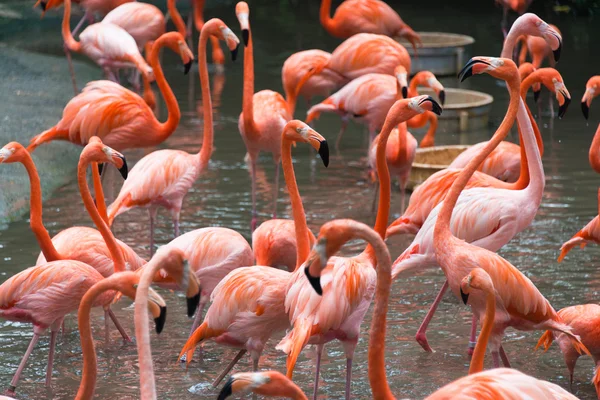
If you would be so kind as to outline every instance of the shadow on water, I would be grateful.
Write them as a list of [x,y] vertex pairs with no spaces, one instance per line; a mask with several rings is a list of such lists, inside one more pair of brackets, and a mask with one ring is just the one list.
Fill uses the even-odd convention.
[[[600,115],[593,105],[591,121],[587,125],[577,108],[587,78],[597,71],[600,60],[590,49],[598,47],[591,39],[600,37],[597,25],[588,20],[550,14],[545,5],[537,5],[540,16],[559,26],[564,36],[563,58],[558,65],[575,102],[565,119],[551,121],[547,116],[538,121],[545,140],[546,188],[541,208],[533,224],[501,250],[502,254],[529,276],[556,308],[596,300],[600,275],[595,262],[600,252],[593,244],[584,251],[574,250],[561,265],[556,263],[559,245],[597,214],[596,194],[598,178],[589,166],[586,155]],[[389,311],[388,370],[393,391],[403,397],[420,398],[467,372],[468,361],[465,355],[470,318],[469,311],[450,296],[445,298],[429,329],[430,341],[437,353],[427,354],[412,339],[444,277],[434,270],[395,282]],[[236,126],[241,107],[242,59],[234,64],[228,61],[220,104],[215,103],[215,148],[208,172],[198,180],[187,197],[182,215],[182,232],[213,225],[231,227],[250,239],[250,183],[244,159],[245,150]],[[310,150],[300,145],[294,151],[296,173],[312,231],[317,232],[320,225],[331,218],[348,217],[371,223],[370,206],[373,188],[367,183],[363,127],[351,123],[339,154],[332,154],[329,169],[325,169]],[[328,36],[318,23],[318,1],[251,1],[251,17],[255,42],[256,90],[267,88],[281,91],[280,66],[291,52],[316,47],[332,51],[339,41]],[[152,336],[159,398],[215,398],[215,391],[207,387],[234,354],[233,350],[206,344],[204,363],[193,362],[187,372],[176,364],[176,354],[185,341],[191,322],[185,316],[182,297],[164,292],[170,307],[168,323],[162,336]],[[393,1],[404,19],[415,29],[467,33],[475,38],[472,55],[498,55],[501,47],[500,9],[493,7],[491,0],[458,7],[452,2],[433,1],[408,7]],[[43,382],[49,339],[45,336],[32,356],[19,388],[20,399],[73,398],[80,378],[81,355],[74,314],[66,318],[68,332],[59,343],[52,392],[45,391]],[[112,343],[104,344],[102,314],[96,309],[93,317],[99,363],[97,394],[104,398],[134,399],[139,396],[135,346],[121,344],[116,331],[112,331]],[[175,56],[165,51],[165,70],[184,114],[177,132],[159,148],[174,148],[197,152],[202,134],[201,100],[196,67],[191,78],[184,76]],[[3,22],[0,28],[4,44],[61,56],[58,13],[39,21],[26,3],[13,1],[8,4],[22,11],[27,20]],[[515,367],[566,387],[566,370],[556,345],[546,354],[532,352],[539,334],[508,331],[504,345]],[[0,272],[2,280],[34,264],[39,250],[25,218],[0,231]],[[52,235],[72,225],[90,225],[73,181],[56,192],[44,205],[45,222]],[[507,92],[488,77],[471,78],[468,87],[490,93],[495,97],[489,129],[459,136],[440,127],[438,144],[473,143],[486,139],[500,122],[507,103]],[[29,341],[31,326],[3,321],[0,325],[0,346],[4,362],[0,367],[0,387],[7,386]],[[323,360],[320,398],[340,398],[343,392],[345,362],[340,344],[330,343]],[[148,255],[148,219],[144,210],[134,210],[118,218],[114,226],[115,234],[144,256]],[[258,202],[261,222],[269,217],[274,168],[270,155],[262,155],[260,161]],[[367,335],[363,334],[356,352],[353,389],[356,398],[369,398],[366,358]],[[312,387],[315,353],[310,347],[301,355],[294,378],[307,393]],[[576,374],[575,393],[582,398],[594,398],[591,360],[582,358]],[[213,3],[206,13],[208,17],[217,15],[239,33],[232,2]],[[261,368],[285,371],[285,358],[273,348],[281,335],[276,336],[261,361]],[[332,141],[339,130],[339,118],[326,114],[314,125],[320,133]],[[161,245],[171,240],[172,230],[169,215],[161,212],[156,237]],[[131,333],[133,310],[125,299],[114,310]],[[401,238],[389,242],[393,257],[404,249],[412,238]],[[283,189],[278,204],[280,215],[290,216],[289,200]],[[154,148],[126,152],[131,164]],[[399,196],[393,191],[392,214],[399,212]],[[250,360],[244,358],[236,370],[251,370]],[[305,116],[306,107],[301,101],[295,117]],[[459,86],[453,78],[444,81],[449,88]],[[358,251],[363,247],[357,243],[346,252]],[[167,117],[161,100],[160,119]],[[190,99],[190,81],[195,85]],[[368,327],[369,315],[362,328]]]

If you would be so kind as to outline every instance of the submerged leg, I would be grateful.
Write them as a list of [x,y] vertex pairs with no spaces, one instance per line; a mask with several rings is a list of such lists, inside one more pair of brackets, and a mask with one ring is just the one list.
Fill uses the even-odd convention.
[[275,177],[275,185],[273,193],[273,210],[272,217],[273,219],[277,218],[276,213],[277,215],[277,202],[279,190],[279,186],[280,166],[280,162],[276,162]]
[[12,379],[8,390],[8,394],[14,394],[18,382],[21,374],[35,346],[39,339],[39,334],[34,332],[34,334],[26,351],[23,357],[15,374]]
[[317,400],[317,396],[319,384],[320,369],[321,359],[323,351],[324,345],[322,344],[318,344],[317,347],[317,359],[316,366],[315,379],[313,393],[313,400]]
[[223,379],[231,370],[237,363],[247,351],[246,349],[241,349],[239,352],[223,371],[215,380],[212,385],[214,388],[218,387],[218,386]]
[[132,340],[131,339],[124,329],[114,313],[109,307],[106,311],[106,313],[110,318],[121,335],[123,339],[127,342],[131,342]]
[[434,302],[431,306],[425,318],[419,328],[415,337],[416,341],[420,344],[423,349],[428,352],[433,352],[433,349],[429,346],[428,341],[426,335],[426,331],[429,324],[431,320],[437,309],[437,308],[449,286],[448,280],[446,280],[439,292]]

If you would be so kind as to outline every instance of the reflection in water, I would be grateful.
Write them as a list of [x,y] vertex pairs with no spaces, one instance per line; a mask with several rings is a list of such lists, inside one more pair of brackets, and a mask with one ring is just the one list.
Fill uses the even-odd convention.
[[[531,227],[518,235],[499,252],[529,277],[557,310],[570,305],[597,301],[600,276],[596,261],[600,256],[600,249],[594,245],[572,251],[561,264],[556,263],[560,245],[597,214],[598,176],[589,167],[588,152],[600,115],[592,109],[588,126],[576,106],[571,108],[563,120],[537,119],[546,147],[544,158],[546,185],[541,207]],[[429,327],[429,340],[436,353],[424,353],[414,339],[418,326],[444,279],[442,271],[430,270],[394,283],[388,318],[387,355],[391,389],[401,397],[421,398],[448,382],[466,374],[469,365],[464,351],[472,313],[451,296],[445,297]],[[250,240],[250,180],[244,157],[246,150],[236,126],[241,108],[243,59],[233,63],[227,59],[224,76],[211,73],[215,122],[215,150],[205,175],[201,176],[186,197],[181,218],[182,233],[208,226],[225,226],[236,230]],[[321,224],[333,218],[353,218],[371,224],[374,219],[369,207],[373,188],[365,179],[366,146],[363,128],[351,122],[339,153],[331,155],[329,169],[318,168],[315,151],[294,151],[295,172],[305,205],[309,226],[315,234]],[[218,393],[208,385],[237,351],[207,343],[202,364],[194,361],[186,372],[177,362],[177,354],[185,342],[192,320],[185,319],[181,295],[161,290],[170,308],[164,332],[159,336],[151,334],[159,397],[167,399],[195,398],[214,399]],[[282,18],[257,11],[252,15],[255,41],[256,91],[267,87],[281,90],[281,64],[292,52],[315,47],[330,51],[340,42],[328,36],[318,25],[318,2],[310,2],[292,11],[287,2],[281,2]],[[52,392],[43,387],[49,336],[43,336],[24,374],[18,396],[27,399],[74,398],[79,381],[82,363],[75,314],[66,318],[67,333],[58,341]],[[435,15],[444,17],[444,30],[466,33],[476,38],[471,55],[498,55],[502,40],[498,27],[499,11],[486,4],[461,10],[440,5],[438,10],[402,7],[399,2],[390,1],[417,30],[440,30]],[[117,330],[111,331],[111,343],[104,343],[102,310],[92,311],[92,326],[98,353],[98,394],[100,398],[139,399],[137,357],[134,345],[121,343]],[[164,52],[164,68],[183,113],[179,128],[160,148],[173,148],[191,152],[199,151],[203,131],[197,70],[184,77],[177,56]],[[556,23],[564,34],[564,55],[558,67],[574,99],[582,97],[586,81],[600,62],[597,55],[589,53],[590,38],[598,37],[598,28],[588,21]],[[503,344],[514,367],[567,388],[568,374],[556,344],[546,354],[531,351],[541,333],[508,331]],[[25,218],[0,232],[0,272],[2,280],[34,264],[39,250]],[[74,179],[44,203],[44,217],[51,235],[73,225],[92,225],[83,208]],[[0,320],[0,346],[4,362],[0,366],[0,389],[7,386],[32,334],[29,325]],[[345,364],[342,346],[333,342],[326,346],[321,367],[320,398],[342,398],[344,390]],[[140,208],[123,215],[115,222],[114,233],[140,254],[148,254],[148,225],[146,212]],[[270,155],[263,154],[257,165],[259,222],[270,218],[274,169]],[[355,355],[352,388],[356,399],[369,398],[366,361],[367,325],[371,321],[368,313]],[[490,126],[496,127],[505,111],[508,97],[504,84],[499,86],[491,79],[469,82],[470,88],[494,95]],[[460,134],[447,129],[440,120],[436,144],[475,143],[490,138],[493,128]],[[596,398],[591,382],[593,364],[589,358],[580,358],[575,376],[574,393],[582,399]],[[310,346],[301,355],[293,377],[303,390],[311,392],[316,354]],[[44,36],[36,32],[29,47],[54,48],[60,54],[59,18],[52,20],[46,17]],[[269,341],[259,367],[285,371],[285,355],[273,349],[280,336]],[[171,215],[160,211],[155,235],[159,244],[168,243],[172,237]],[[314,128],[332,142],[339,129],[338,117],[323,115]],[[126,298],[115,305],[115,312],[130,333],[133,329],[133,309]],[[220,15],[229,26],[237,27],[232,4],[222,4],[210,15]],[[394,258],[405,249],[413,237],[393,237],[388,244]],[[282,191],[278,206],[283,218],[291,216],[288,197]],[[156,148],[126,151],[130,165]],[[392,219],[400,212],[399,196],[392,194]],[[354,255],[365,246],[358,242],[346,248],[344,255]],[[157,95],[159,120],[167,119],[163,99]],[[243,357],[236,371],[251,370],[251,359]],[[441,79],[445,87],[459,86],[454,76]],[[300,101],[295,117],[304,117],[307,108]],[[464,26],[464,18],[482,23]],[[222,93],[218,95],[219,79],[223,79]],[[24,43],[28,38],[21,36],[13,41]],[[419,140],[424,132],[412,132]],[[266,7],[273,2],[257,0]],[[553,15],[540,15],[551,22]],[[121,179],[113,179],[114,185],[121,185]],[[516,131],[508,140],[516,141]]]

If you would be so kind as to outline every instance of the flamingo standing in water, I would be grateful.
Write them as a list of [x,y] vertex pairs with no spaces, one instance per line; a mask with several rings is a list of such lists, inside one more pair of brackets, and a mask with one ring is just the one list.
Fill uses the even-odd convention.
[[[203,341],[211,339],[220,344],[237,348],[241,351],[213,383],[215,387],[248,350],[253,360],[254,369],[258,369],[258,361],[266,343],[273,334],[289,327],[289,319],[285,311],[285,303],[287,284],[293,275],[286,271],[264,266],[253,266],[245,268],[238,268],[227,275],[216,287],[211,298],[212,302],[201,325],[194,331],[181,351],[180,360],[184,356],[189,364],[196,346]],[[291,146],[297,142],[309,144],[320,153],[325,164],[328,160],[327,143],[323,137],[303,122],[297,120],[293,120],[287,123],[282,133],[281,145],[283,171],[292,206],[297,247],[295,274],[301,274],[299,267],[310,253],[308,228],[305,215],[294,174],[291,153]]]
[[[391,262],[389,252],[378,234],[363,224],[352,220],[335,220],[322,225],[319,236],[319,244],[313,249],[306,270],[308,276],[314,276],[318,281],[321,271],[321,266],[327,265],[327,259],[335,254],[343,244],[352,239],[364,239],[377,250],[377,285],[375,293],[375,303],[369,336],[368,373],[373,398],[389,400],[396,399],[390,389],[387,377],[385,357],[386,321],[391,284]],[[573,400],[577,398],[557,385],[539,380],[512,369],[499,368],[488,371],[474,373],[450,383],[429,396],[426,400],[445,400],[451,398],[480,398],[484,392],[489,399],[510,398],[521,398],[525,392],[532,400]],[[250,392],[257,394],[303,400],[309,398],[290,379],[275,371],[265,371],[252,373],[238,373],[230,377],[220,392],[218,399],[223,400],[232,395]],[[482,272],[482,279],[472,279],[479,272],[473,272],[463,280],[469,282],[464,287],[465,291],[478,290],[486,290],[489,300],[487,310],[489,316],[495,312],[495,307],[490,307],[494,301],[492,282],[482,270],[475,269]],[[477,369],[482,370],[487,340],[479,339],[474,360],[480,359],[481,363],[471,362],[472,373]],[[489,328],[494,318],[489,318],[486,324]]]
[[[351,258],[336,258],[328,263],[324,273],[326,277],[322,297],[316,294],[311,286],[315,283],[311,278],[307,280],[301,270],[294,271],[287,284],[287,294],[285,300],[285,308],[293,328],[276,347],[288,355],[286,363],[288,378],[292,377],[296,361],[303,348],[309,343],[317,344],[317,363],[314,394],[318,392],[318,386],[321,354],[324,346],[329,341],[337,339],[342,342],[347,360],[346,379],[346,398],[350,398],[350,389],[353,354],[357,344],[361,323],[369,307],[374,289],[375,271],[375,262],[374,249],[369,246],[360,254]],[[390,197],[390,177],[386,160],[386,144],[392,129],[400,123],[428,110],[441,114],[441,108],[430,96],[421,96],[410,99],[399,100],[391,107],[381,132],[377,152],[377,172],[380,180],[378,212],[374,227],[383,238],[389,217]]]
[[[570,327],[564,323],[549,303],[530,280],[511,264],[494,252],[466,243],[453,235],[450,228],[451,216],[460,194],[477,167],[506,136],[518,112],[525,118],[527,113],[519,95],[519,79],[517,67],[511,60],[475,57],[461,71],[461,77],[468,77],[474,74],[486,73],[494,77],[506,80],[510,93],[510,101],[508,111],[500,126],[488,144],[461,172],[450,188],[439,213],[434,230],[434,247],[436,259],[447,278],[452,291],[458,298],[461,279],[475,268],[482,268],[490,275],[497,293],[499,302],[491,336],[491,350],[494,367],[499,367],[499,354],[505,366],[510,365],[506,356],[502,350],[501,342],[504,331],[509,326],[521,330],[551,330],[565,333],[572,341],[577,350],[589,353],[578,336],[573,334]],[[485,300],[472,294],[470,304],[475,314],[482,316],[485,308]],[[488,202],[487,207],[497,206]]]
[[154,223],[158,207],[165,207],[171,212],[174,228],[174,236],[179,237],[179,219],[184,197],[202,172],[206,170],[213,148],[213,131],[212,108],[206,58],[206,45],[209,35],[215,35],[226,42],[233,55],[237,50],[239,41],[233,32],[219,19],[214,19],[206,23],[200,36],[198,53],[199,57],[199,71],[202,89],[204,113],[204,135],[201,150],[197,153],[191,154],[183,151],[167,149],[155,151],[142,158],[134,167],[114,202],[109,208],[108,212],[109,224],[113,222],[114,218],[132,208],[141,206],[148,209],[150,221],[150,250],[152,255],[154,247]]
[[[77,309],[81,299],[89,288],[104,278],[96,269],[82,262],[73,260],[58,260],[29,268],[13,276],[0,285],[0,317],[8,320],[33,324],[34,334],[26,352],[10,384],[8,392],[12,394],[16,389],[17,383],[30,355],[39,339],[46,329],[51,328],[51,336],[48,363],[46,374],[46,386],[50,386],[51,382],[56,335],[66,314]],[[113,164],[119,169],[125,167],[124,158],[121,154],[106,146],[93,146],[82,152],[82,163],[99,162],[105,162]],[[112,302],[114,298],[103,298],[101,302],[94,303],[107,308]],[[4,147],[0,152],[0,161],[11,155]]]
[[158,57],[160,49],[168,47],[180,56],[188,71],[191,66],[193,55],[187,46],[183,37],[177,32],[167,32],[154,43],[149,59],[156,76],[156,82],[165,100],[169,118],[163,123],[157,120],[152,110],[139,95],[113,82],[103,80],[89,82],[81,93],[69,101],[64,110],[62,119],[53,127],[32,138],[27,149],[33,152],[39,145],[55,140],[66,140],[83,147],[92,136],[98,136],[109,146],[121,151],[124,149],[156,146],[168,138],[176,129],[180,121],[181,113],[175,97],[164,76]]
[[359,33],[371,33],[389,36],[394,38],[403,37],[407,39],[412,45],[416,54],[418,45],[422,44],[420,37],[410,26],[408,26],[392,8],[384,2],[379,0],[347,0],[342,2],[335,11],[333,18],[330,18],[331,0],[322,0],[320,10],[320,20],[321,24],[329,34],[335,37],[345,39]]

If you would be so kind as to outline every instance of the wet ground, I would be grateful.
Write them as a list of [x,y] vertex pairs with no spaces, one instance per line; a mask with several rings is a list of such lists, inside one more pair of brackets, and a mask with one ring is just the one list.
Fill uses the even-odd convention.
[[[558,66],[573,97],[573,104],[564,120],[552,120],[545,112],[538,122],[545,140],[546,193],[534,223],[501,250],[501,254],[530,277],[557,310],[570,305],[597,301],[600,278],[596,262],[600,252],[593,244],[583,251],[576,249],[560,265],[556,261],[560,245],[597,214],[597,177],[588,164],[587,153],[600,116],[593,105],[589,124],[582,118],[578,105],[586,82],[600,63],[590,38],[599,37],[594,21],[554,16],[541,7],[540,16],[560,26],[564,40],[563,58]],[[470,321],[469,310],[448,294],[430,326],[429,339],[436,353],[425,353],[412,338],[444,278],[440,271],[432,271],[395,282],[388,315],[387,364],[391,387],[398,397],[423,398],[441,386],[467,373],[468,363],[465,352]],[[250,238],[250,182],[244,159],[245,149],[237,129],[237,118],[241,109],[242,59],[235,63],[227,62],[223,92],[212,99],[215,106],[215,149],[208,172],[198,179],[185,201],[182,216],[182,232],[208,226],[227,226]],[[364,128],[352,123],[339,152],[333,152],[327,170],[305,145],[293,150],[297,178],[306,209],[309,226],[316,234],[321,224],[333,218],[348,217],[371,223],[374,219],[369,210],[373,189],[366,181]],[[255,41],[256,91],[265,88],[281,91],[280,71],[283,61],[294,51],[315,47],[332,50],[339,41],[328,36],[318,23],[318,2],[300,6],[288,1],[266,1],[252,2],[251,19]],[[192,323],[185,316],[183,300],[173,293],[162,291],[170,306],[166,330],[159,336],[151,335],[159,398],[170,399],[192,398],[213,399],[217,394],[209,385],[236,351],[206,344],[203,363],[194,362],[186,372],[175,361]],[[426,8],[397,6],[405,20],[418,30],[443,30],[475,36],[472,55],[499,55],[501,45],[500,10],[485,2],[475,8],[457,9],[435,1]],[[82,362],[75,314],[66,317],[67,333],[59,343],[51,392],[43,387],[49,337],[44,337],[34,352],[21,380],[17,397],[27,399],[71,398],[76,394]],[[122,344],[117,332],[113,330],[110,343],[104,343],[102,314],[96,309],[93,325],[98,355],[97,398],[139,398],[137,359],[135,345]],[[192,152],[199,149],[202,132],[201,100],[196,68],[186,77],[174,56],[165,51],[165,70],[184,114],[177,132],[159,148],[176,148]],[[2,19],[2,42],[16,47],[61,56],[59,17],[52,14],[40,22],[29,8],[17,1],[6,4],[23,13],[24,21]],[[568,388],[566,369],[556,344],[547,354],[532,351],[540,333],[507,331],[504,347],[515,368]],[[3,280],[34,264],[39,250],[25,217],[0,229],[0,274]],[[44,204],[44,222],[52,235],[70,226],[91,224],[81,205],[73,175],[71,182],[59,189]],[[471,78],[464,87],[487,92],[495,97],[489,129],[458,135],[440,126],[437,144],[475,143],[490,136],[506,109],[507,91],[488,76]],[[0,387],[7,387],[32,334],[30,325],[0,321],[0,347],[3,360],[0,366]],[[344,389],[345,363],[342,346],[335,342],[327,345],[322,366],[320,398],[342,398]],[[142,255],[148,257],[148,220],[144,210],[135,210],[117,218],[113,232]],[[261,222],[269,217],[274,167],[269,155],[263,155],[259,164],[259,204]],[[363,333],[356,351],[353,386],[354,398],[369,398],[366,357],[368,337]],[[592,399],[596,395],[590,382],[594,366],[590,359],[583,358],[576,369],[574,391],[581,399]],[[308,394],[312,389],[315,352],[307,347],[296,366],[295,380]],[[261,361],[260,368],[285,371],[285,355],[273,349],[281,335],[273,338]],[[208,9],[207,16],[219,16],[238,33],[232,1]],[[314,127],[333,143],[340,125],[336,116],[323,116]],[[160,245],[173,238],[169,214],[160,214],[156,236]],[[125,299],[114,308],[130,333],[133,329],[133,309]],[[25,173],[24,169],[0,167],[0,184]],[[392,239],[389,246],[393,256],[399,254],[413,238]],[[289,216],[290,208],[286,192],[282,188],[278,205],[280,215]],[[131,164],[154,149],[125,152]],[[393,191],[392,214],[399,213],[399,194]],[[236,371],[252,370],[250,360],[244,357]],[[453,77],[442,81],[448,88],[460,85]],[[295,117],[302,118],[307,107],[301,103]],[[355,244],[346,253],[361,251],[362,244]],[[22,132],[23,143],[36,132]],[[362,326],[366,332],[370,318],[369,314]],[[167,118],[161,103],[160,118]],[[35,110],[26,109],[24,118]]]

